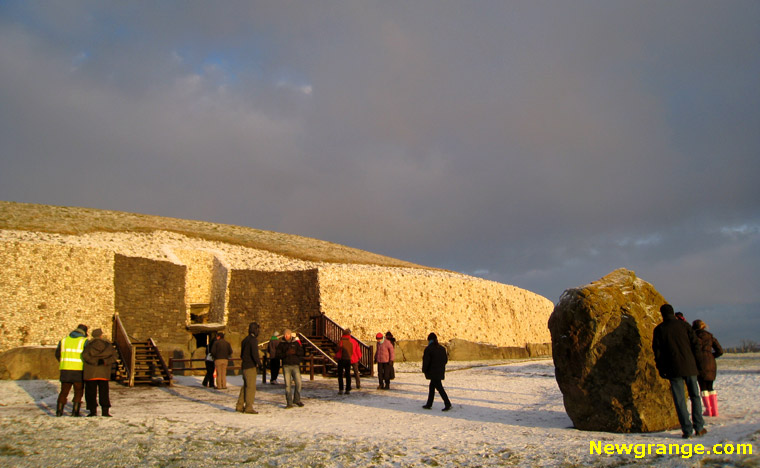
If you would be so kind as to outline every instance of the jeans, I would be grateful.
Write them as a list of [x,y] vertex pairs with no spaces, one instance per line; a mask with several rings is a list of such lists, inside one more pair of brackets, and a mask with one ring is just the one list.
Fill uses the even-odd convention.
[[[704,427],[704,420],[702,416],[702,409],[699,389],[696,376],[689,376],[685,377],[677,377],[669,379],[672,397],[674,401],[679,422],[683,433],[689,435],[693,432],[700,432]],[[692,415],[690,421],[685,395],[684,382],[691,402],[691,407]]]
[[349,393],[351,390],[351,372],[352,366],[349,360],[339,360],[337,369],[338,375],[339,391],[343,391],[344,387],[344,377],[346,381],[346,393]]
[[[283,365],[282,371],[285,381],[286,401],[288,406],[292,406],[293,403],[297,404],[301,402],[300,394],[302,386],[300,367],[299,365]],[[294,390],[291,396],[291,388],[294,387]]]

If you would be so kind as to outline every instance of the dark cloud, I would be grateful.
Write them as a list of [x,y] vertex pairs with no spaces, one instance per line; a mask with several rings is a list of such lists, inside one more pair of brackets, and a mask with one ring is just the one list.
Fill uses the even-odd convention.
[[556,301],[563,290],[590,282],[621,266],[635,270],[674,303],[706,311],[740,309],[746,315],[757,302],[760,227],[760,87],[756,86],[760,70],[760,4],[752,1],[712,2],[440,2],[245,2],[214,8],[195,2],[140,4],[86,1],[57,4],[11,1],[0,7],[0,199],[104,208],[238,224],[317,237],[421,263],[466,272],[531,289]]

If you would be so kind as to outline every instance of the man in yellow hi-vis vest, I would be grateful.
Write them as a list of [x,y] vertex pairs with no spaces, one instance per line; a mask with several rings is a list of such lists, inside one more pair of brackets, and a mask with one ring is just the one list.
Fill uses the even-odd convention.
[[58,345],[55,354],[59,362],[61,389],[57,402],[56,416],[62,416],[70,390],[74,387],[73,409],[71,415],[76,417],[80,416],[81,403],[84,389],[82,352],[87,341],[87,326],[79,324],[75,330],[61,340]]

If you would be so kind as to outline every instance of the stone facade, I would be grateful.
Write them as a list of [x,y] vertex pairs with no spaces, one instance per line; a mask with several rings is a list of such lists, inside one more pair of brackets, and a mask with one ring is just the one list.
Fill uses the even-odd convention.
[[350,327],[355,335],[371,343],[376,333],[391,330],[398,340],[424,339],[433,330],[442,342],[457,338],[504,347],[523,347],[530,343],[549,343],[550,337],[546,324],[554,303],[534,293],[507,285],[456,274],[440,274],[426,270],[329,266],[319,269],[321,310],[339,324]]
[[137,341],[144,341],[151,337],[158,343],[162,350],[186,345],[189,338],[186,328],[189,318],[185,300],[186,295],[185,290],[186,267],[168,262],[115,254],[113,292],[115,299],[115,311],[119,313],[123,325],[128,334]]
[[114,304],[114,257],[113,252],[104,249],[21,242],[0,242],[0,352],[21,346],[40,345],[54,345],[80,323],[86,323],[91,329],[102,328],[106,336],[110,336]]
[[317,270],[286,271],[278,272],[246,270],[233,270],[230,277],[227,328],[231,331],[245,336],[249,323],[255,321],[260,324],[262,336],[269,337],[273,331],[282,332],[286,327],[296,331],[307,332],[310,317],[320,314],[320,298]]
[[198,320],[197,307],[208,307],[202,322],[224,326],[235,351],[251,320],[261,323],[263,337],[287,327],[306,332],[309,318],[322,312],[343,326],[350,327],[360,339],[373,344],[375,332],[391,330],[399,340],[418,340],[434,330],[444,342],[455,338],[502,347],[528,347],[551,342],[545,325],[554,305],[547,299],[519,288],[442,270],[322,263],[283,257],[265,251],[158,231],[149,233],[96,233],[76,235],[0,230],[0,353],[20,347],[54,345],[80,322],[103,330],[110,340],[114,314],[118,312],[129,335],[138,340],[153,338],[167,357],[190,357],[197,346],[187,327]]

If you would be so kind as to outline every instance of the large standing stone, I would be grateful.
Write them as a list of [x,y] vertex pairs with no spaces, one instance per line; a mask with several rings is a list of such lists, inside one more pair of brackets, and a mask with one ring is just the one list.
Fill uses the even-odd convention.
[[582,287],[565,290],[549,319],[556,379],[563,396],[565,409],[577,429],[616,432],[653,432],[679,427],[668,383],[657,375],[651,343],[654,327],[661,322],[659,308],[665,301],[652,285],[636,277],[634,272],[624,269],[619,269],[596,281]]

